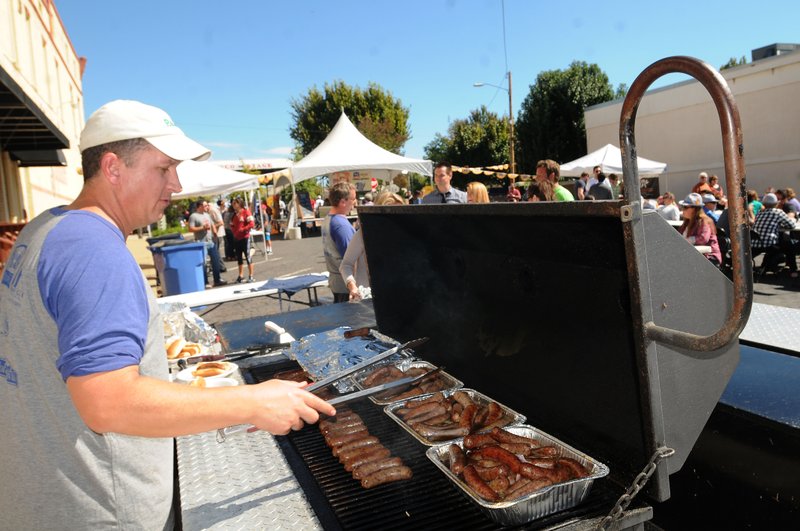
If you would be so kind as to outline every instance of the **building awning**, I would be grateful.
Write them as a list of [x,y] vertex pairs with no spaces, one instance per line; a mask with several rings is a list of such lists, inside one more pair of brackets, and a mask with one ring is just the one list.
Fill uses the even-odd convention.
[[10,151],[30,151],[64,149],[70,146],[69,140],[51,121],[4,69],[0,65],[0,149]]

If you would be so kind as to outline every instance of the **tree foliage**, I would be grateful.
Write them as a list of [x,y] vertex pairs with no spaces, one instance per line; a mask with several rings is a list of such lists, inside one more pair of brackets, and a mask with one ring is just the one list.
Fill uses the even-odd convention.
[[343,110],[354,125],[370,140],[383,148],[402,155],[402,148],[410,137],[408,127],[409,110],[401,102],[377,84],[371,82],[365,90],[356,87],[352,87],[340,80],[330,84],[326,83],[322,92],[315,86],[310,89],[307,94],[291,101],[293,125],[290,129],[290,136],[296,141],[296,156],[300,158],[308,154],[322,142],[333,129]]
[[745,56],[741,56],[738,60],[734,57],[731,57],[728,62],[721,66],[719,70],[723,70],[731,68],[742,65],[747,64],[747,60]]
[[584,108],[611,100],[616,96],[607,76],[597,65],[575,60],[566,70],[553,70],[540,73],[522,104],[516,126],[518,172],[533,173],[538,160],[549,158],[561,162],[566,162],[586,154],[586,135],[584,117]]
[[468,118],[455,120],[449,125],[447,137],[437,133],[432,141],[424,147],[426,158],[437,161],[447,161],[460,166],[483,167],[507,163],[509,159],[509,131],[508,118],[489,111],[484,105],[479,108],[471,111]]

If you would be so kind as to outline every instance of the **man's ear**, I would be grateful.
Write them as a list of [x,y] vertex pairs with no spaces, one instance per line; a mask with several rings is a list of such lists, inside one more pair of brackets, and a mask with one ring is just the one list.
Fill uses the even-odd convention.
[[115,185],[119,184],[121,177],[121,168],[124,163],[118,155],[112,152],[105,152],[101,158],[100,165],[101,173],[110,183]]

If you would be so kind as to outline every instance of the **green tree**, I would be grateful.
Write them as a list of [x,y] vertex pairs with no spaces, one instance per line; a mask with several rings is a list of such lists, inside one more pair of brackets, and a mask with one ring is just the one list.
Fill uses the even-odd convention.
[[291,101],[293,125],[290,129],[290,136],[295,140],[297,147],[295,151],[296,157],[301,158],[309,153],[327,137],[344,111],[353,124],[370,140],[383,148],[402,155],[402,148],[410,137],[408,126],[409,110],[396,98],[377,84],[371,82],[365,91],[357,87],[352,87],[340,80],[330,84],[326,83],[322,92],[315,86],[310,89],[307,94]]
[[518,164],[518,171],[525,173],[534,173],[537,160],[549,158],[561,162],[566,162],[586,154],[586,137],[584,117],[584,108],[611,100],[616,96],[607,76],[598,65],[575,60],[566,70],[553,70],[540,73],[522,104],[516,125]]
[[[433,140],[424,148],[426,158],[438,161],[447,161],[460,166],[482,167],[502,164],[509,161],[509,129],[507,116],[500,117],[495,113],[489,111],[485,106],[481,107],[470,112],[469,118],[463,119],[458,119],[451,123],[446,137],[437,133]],[[481,180],[485,182],[492,181],[491,177],[470,176],[470,180]],[[460,180],[459,175],[454,175],[454,181]]]
[[720,69],[721,70],[727,69],[742,65],[747,64],[747,60],[745,56],[741,56],[738,60],[734,57],[731,57],[728,62],[721,66]]

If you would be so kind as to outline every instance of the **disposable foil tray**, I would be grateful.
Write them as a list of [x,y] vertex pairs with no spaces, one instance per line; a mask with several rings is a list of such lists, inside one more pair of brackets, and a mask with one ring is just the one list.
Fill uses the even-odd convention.
[[[473,389],[462,388],[458,389],[454,388],[443,392],[444,396],[448,398],[454,393],[459,390],[467,394],[477,405],[482,406],[486,405],[493,401],[498,403],[503,411],[505,417],[509,419],[508,423],[503,426],[505,427],[523,424],[526,420],[525,416]],[[441,440],[433,441],[421,435],[415,430],[402,418],[396,413],[398,409],[402,409],[407,401],[420,400],[433,395],[435,393],[429,393],[420,396],[394,403],[385,407],[384,412],[393,420],[405,429],[414,437],[423,444],[430,446],[442,444],[446,442],[451,442],[459,437],[448,440]],[[486,430],[478,430],[474,433],[479,433]]]
[[427,450],[426,455],[461,491],[469,499],[478,506],[492,520],[502,525],[520,525],[560,511],[569,509],[583,502],[590,491],[594,480],[604,477],[609,473],[608,467],[585,454],[569,446],[557,439],[531,426],[522,425],[513,427],[505,428],[509,432],[538,440],[544,445],[552,445],[558,448],[558,457],[567,457],[576,460],[590,471],[590,476],[545,487],[522,498],[511,501],[491,502],[484,500],[464,482],[450,471],[448,462],[449,456],[448,449],[451,444],[457,444],[463,448],[463,439],[433,446]]
[[[363,382],[371,373],[379,368],[389,365],[393,365],[404,372],[412,368],[423,368],[429,370],[435,369],[436,366],[428,362],[419,360],[409,359],[398,360],[390,359],[390,360],[379,362],[374,365],[357,372],[351,376],[353,383],[360,389],[365,389]],[[464,383],[444,371],[440,371],[438,375],[445,383],[443,391],[459,389],[463,387]],[[377,398],[371,395],[370,400],[379,405],[386,405],[401,401],[405,401],[409,399],[408,397],[399,399],[394,397],[382,398]],[[420,388],[419,395],[426,394]]]

